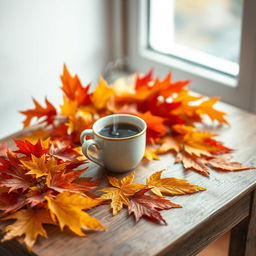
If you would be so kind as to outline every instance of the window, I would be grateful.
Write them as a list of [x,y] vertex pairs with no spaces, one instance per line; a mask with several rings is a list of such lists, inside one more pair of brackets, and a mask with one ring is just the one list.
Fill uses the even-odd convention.
[[129,69],[144,72],[153,67],[157,76],[163,76],[171,70],[175,80],[182,79],[192,79],[191,85],[193,90],[210,96],[221,96],[222,100],[242,108],[256,111],[256,104],[254,99],[256,95],[256,77],[255,72],[256,64],[256,21],[254,17],[256,12],[256,1],[252,0],[200,0],[196,1],[190,0],[130,0],[126,9],[127,19],[127,53],[129,60]]
[[188,61],[234,76],[238,76],[241,32],[241,27],[243,0],[200,0],[196,1],[192,0],[177,0],[173,1],[167,0],[150,0],[149,5],[149,27],[148,44],[152,49],[161,53],[170,55]]

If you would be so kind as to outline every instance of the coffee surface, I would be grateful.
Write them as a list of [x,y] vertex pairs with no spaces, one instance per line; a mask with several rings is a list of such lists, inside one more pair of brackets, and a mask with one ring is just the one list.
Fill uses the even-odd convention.
[[141,128],[136,126],[132,124],[126,123],[116,123],[115,125],[113,124],[108,125],[103,128],[99,131],[99,134],[105,137],[116,138],[124,138],[133,136],[141,132],[142,130]]

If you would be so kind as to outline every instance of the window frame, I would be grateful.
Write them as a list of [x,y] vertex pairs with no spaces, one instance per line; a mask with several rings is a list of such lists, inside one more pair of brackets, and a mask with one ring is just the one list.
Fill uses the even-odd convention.
[[149,20],[148,16],[149,10],[149,0],[129,0],[124,5],[126,16],[125,27],[127,36],[124,54],[129,58],[128,67],[129,71],[136,71],[145,72],[154,67],[156,75],[162,77],[171,70],[174,80],[180,80],[191,79],[191,87],[193,91],[210,96],[220,96],[223,101],[244,109],[256,112],[256,103],[254,99],[256,98],[256,73],[253,68],[256,67],[256,29],[255,31],[256,23],[255,15],[256,7],[256,0],[244,0],[242,24],[240,59],[240,70],[237,79],[229,75],[225,74],[186,62],[173,57],[161,54],[154,51],[148,47],[148,43],[147,34],[149,30]]

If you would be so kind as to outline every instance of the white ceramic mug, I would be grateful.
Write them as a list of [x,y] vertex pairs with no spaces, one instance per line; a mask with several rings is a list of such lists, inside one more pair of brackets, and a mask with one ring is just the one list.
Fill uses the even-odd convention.
[[[101,166],[111,171],[116,172],[124,172],[132,170],[137,166],[142,159],[144,154],[146,142],[146,129],[147,127],[145,121],[140,118],[136,116],[125,114],[117,114],[113,115],[106,116],[96,121],[91,129],[87,129],[82,132],[80,138],[82,146],[82,151],[85,156],[92,161]],[[142,130],[133,136],[122,138],[116,138],[106,137],[99,134],[100,130],[105,127],[109,125],[116,123],[126,123],[134,125],[140,128]],[[93,156],[90,152],[95,146],[98,150],[97,151],[97,156]],[[93,139],[87,140],[87,136],[93,137]]]

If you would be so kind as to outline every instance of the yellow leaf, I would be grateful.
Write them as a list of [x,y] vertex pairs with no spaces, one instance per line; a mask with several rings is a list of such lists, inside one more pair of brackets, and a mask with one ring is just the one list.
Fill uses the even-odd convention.
[[113,89],[108,87],[107,84],[107,82],[102,78],[101,77],[99,83],[97,86],[91,97],[91,100],[96,108],[99,110],[104,109],[102,108],[106,107],[108,101],[110,97],[114,94],[114,90]]
[[174,178],[161,178],[161,175],[164,170],[162,170],[153,174],[147,179],[146,183],[151,189],[152,187],[151,191],[155,194],[159,196],[162,196],[162,192],[163,193],[171,195],[180,195],[193,193],[201,190],[205,190],[205,188],[200,187],[196,185],[191,184],[186,180]]
[[41,144],[44,149],[48,148],[49,144],[50,137],[49,139],[50,133],[47,131],[42,129],[38,129],[40,130],[33,131],[30,135],[19,137],[19,140],[23,140],[23,141],[27,140],[28,141],[34,145],[38,142],[39,138],[41,140]]
[[45,197],[48,203],[48,207],[53,215],[57,218],[60,226],[62,230],[66,226],[76,234],[80,236],[86,235],[82,231],[83,229],[90,230],[104,230],[106,229],[96,218],[92,217],[82,210],[91,208],[101,204],[102,200],[92,199],[88,197],[84,197],[78,193],[72,194],[68,192],[64,192],[57,195],[54,199],[49,197]]
[[204,114],[209,116],[209,117],[212,121],[216,120],[222,123],[224,123],[228,124],[228,121],[223,117],[227,115],[226,113],[215,109],[213,107],[214,104],[219,101],[219,98],[211,98],[203,102],[199,105],[197,111],[196,109],[196,113],[202,115]]
[[144,153],[144,158],[145,158],[149,161],[155,160],[159,160],[159,158],[157,154],[158,149],[148,146],[147,146]]
[[61,111],[61,115],[64,116],[68,117],[73,116],[75,116],[77,112],[78,108],[78,103],[75,101],[71,100],[64,96],[63,99],[63,105],[60,105]]
[[123,205],[128,205],[129,201],[128,197],[134,195],[136,191],[141,189],[145,187],[145,185],[137,183],[132,183],[134,179],[135,173],[134,171],[120,180],[114,177],[107,177],[109,181],[110,184],[116,188],[106,188],[99,190],[106,193],[101,196],[100,199],[109,200],[111,200],[111,207],[113,210],[113,215],[116,215],[123,207]]
[[17,237],[24,235],[25,235],[25,237],[24,241],[28,249],[31,250],[39,234],[40,235],[46,237],[47,235],[46,231],[45,230],[42,225],[43,224],[54,224],[54,223],[49,214],[47,210],[43,209],[36,209],[38,210],[32,209],[25,209],[17,212],[2,219],[5,220],[14,219],[18,219],[12,224],[8,225],[5,229],[6,234],[2,240],[3,241],[4,241]]
[[26,161],[28,160],[20,160],[21,164],[22,163],[21,167],[29,170],[31,170],[26,173],[27,175],[32,174],[36,175],[36,178],[38,178],[42,176],[47,175],[51,172],[57,172],[61,171],[65,168],[66,164],[65,163],[59,164],[57,162],[55,158],[53,157],[52,157],[48,160],[46,160],[46,156],[45,154],[38,158],[32,154],[31,157],[33,159]]

